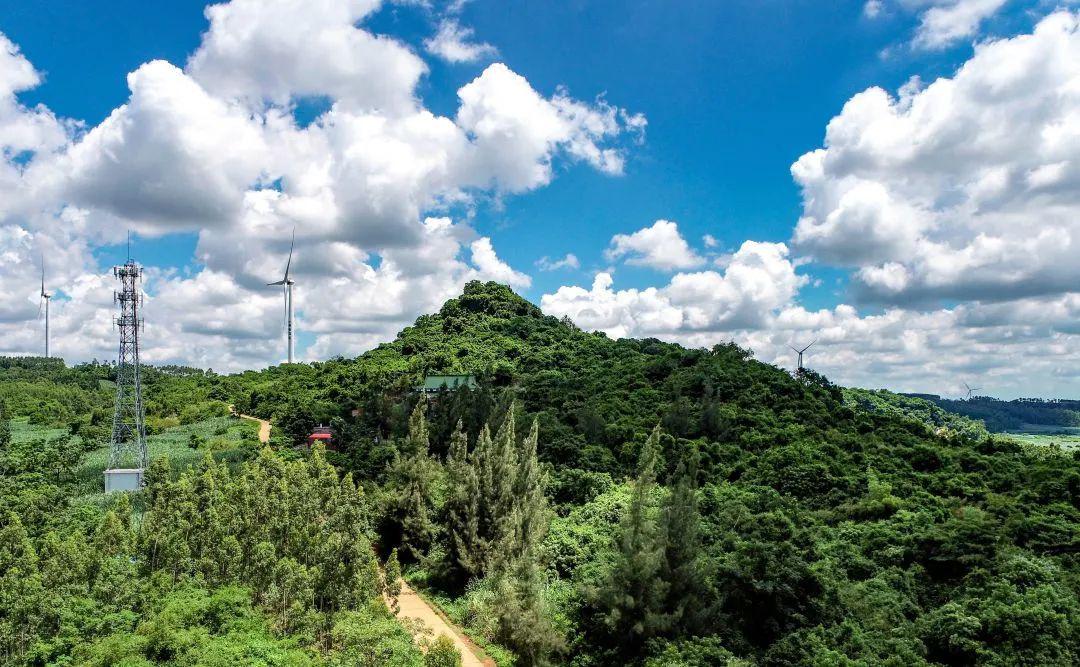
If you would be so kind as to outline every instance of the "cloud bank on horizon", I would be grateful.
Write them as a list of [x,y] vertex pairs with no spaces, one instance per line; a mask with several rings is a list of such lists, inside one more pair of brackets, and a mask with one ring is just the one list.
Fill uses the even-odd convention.
[[[95,127],[19,100],[42,82],[41,74],[8,38],[0,36],[0,278],[10,298],[0,304],[0,354],[34,354],[42,345],[37,303],[39,256],[49,257],[50,288],[62,293],[53,306],[53,349],[70,361],[114,356],[112,279],[94,257],[95,248],[121,242],[128,228],[144,236],[197,232],[197,252],[188,271],[148,266],[146,360],[234,370],[269,365],[281,357],[281,295],[264,287],[268,275],[283,265],[293,227],[300,328],[314,337],[302,356],[315,359],[367,350],[456,294],[469,279],[496,280],[527,290],[533,277],[501,259],[493,242],[470,225],[473,210],[544,188],[574,163],[618,179],[644,136],[647,118],[601,96],[582,101],[560,87],[545,94],[510,67],[449,10],[423,48],[434,57],[479,68],[476,77],[458,89],[452,116],[428,109],[417,91],[430,66],[405,42],[364,29],[379,0],[235,0],[206,8],[209,27],[183,67],[163,61],[146,62],[128,75],[129,99]],[[953,393],[976,372],[994,376],[988,383],[1011,395],[1080,390],[1080,264],[1074,260],[1080,241],[1080,14],[1061,9],[1044,17],[1030,33],[979,41],[972,56],[952,73],[927,84],[915,77],[894,92],[873,86],[853,96],[827,125],[823,145],[797,159],[790,170],[804,203],[786,243],[749,239],[725,253],[711,234],[694,245],[675,220],[654,220],[612,236],[590,285],[566,284],[539,297],[544,311],[615,336],[656,337],[700,346],[731,340],[752,348],[761,360],[791,366],[788,343],[820,338],[809,363],[840,383]],[[978,36],[979,26],[1004,4],[993,0],[871,2],[863,10],[869,21],[888,11],[920,12],[911,48],[931,50]],[[811,265],[850,275],[849,302],[811,310],[800,299]],[[579,248],[561,257],[536,257],[534,268],[555,275],[582,267]],[[655,272],[657,285],[619,287],[623,265]],[[327,100],[326,109],[308,123],[298,121],[297,104],[308,99]]]

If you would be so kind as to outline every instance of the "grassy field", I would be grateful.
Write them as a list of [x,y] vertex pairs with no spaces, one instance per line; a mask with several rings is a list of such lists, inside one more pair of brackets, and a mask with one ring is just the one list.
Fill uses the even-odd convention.
[[[162,456],[168,456],[174,475],[202,458],[209,449],[217,459],[233,460],[240,458],[247,447],[256,447],[258,423],[227,417],[220,417],[171,428],[159,434],[149,436],[147,442],[149,458],[153,460]],[[103,473],[107,465],[108,447],[104,447],[88,452],[75,472],[85,500],[97,495],[103,495],[104,484]],[[47,440],[68,435],[66,429],[32,425],[23,420],[13,420],[11,424],[13,440],[20,442],[36,440]],[[198,449],[193,449],[190,445],[193,434],[201,445]],[[80,439],[76,435],[72,440],[73,447],[81,445]]]
[[1052,448],[1057,447],[1064,451],[1069,452],[1080,449],[1080,433],[1075,429],[1070,429],[1071,432],[1037,432],[1011,433],[999,434],[1003,437],[1026,444]]
[[[53,428],[29,424],[25,419],[15,419],[10,422],[12,441],[17,443],[21,443],[36,440],[47,440],[58,437],[62,437],[68,433],[67,428]],[[80,439],[76,436],[72,444],[80,444]]]

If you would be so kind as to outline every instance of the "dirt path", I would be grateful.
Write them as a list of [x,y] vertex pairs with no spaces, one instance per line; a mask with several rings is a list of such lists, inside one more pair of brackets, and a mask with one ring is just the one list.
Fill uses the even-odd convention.
[[270,440],[270,435],[271,425],[269,421],[252,416],[236,413],[232,406],[230,405],[230,410],[240,418],[260,423],[258,434],[258,436],[260,443],[268,444]]
[[[461,667],[495,667],[494,660],[481,658],[482,653],[475,644],[454,627],[402,580],[402,589],[398,599],[399,607],[398,617],[402,619],[410,619],[419,621],[432,632],[431,638],[435,639],[444,634],[451,638],[456,648],[460,651],[462,659]],[[270,421],[233,412],[240,418],[258,422],[260,424],[258,436],[261,443],[269,443],[271,426]]]
[[412,589],[406,583],[402,581],[402,589],[398,599],[400,608],[397,616],[402,619],[412,619],[421,621],[432,633],[431,638],[434,639],[441,635],[445,635],[451,638],[456,648],[460,651],[462,659],[461,667],[494,667],[495,663],[490,659],[482,660],[477,648],[472,642],[449,623]]

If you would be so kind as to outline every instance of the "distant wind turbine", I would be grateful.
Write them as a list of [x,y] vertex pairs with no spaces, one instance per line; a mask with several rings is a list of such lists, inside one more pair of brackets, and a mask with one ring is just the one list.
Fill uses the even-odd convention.
[[285,307],[285,323],[287,331],[287,359],[288,363],[293,363],[294,356],[293,325],[293,300],[292,287],[295,283],[290,277],[291,260],[293,253],[295,241],[295,227],[293,230],[289,254],[283,279],[279,281],[266,284],[269,286],[283,286],[284,301]]
[[49,348],[49,326],[50,320],[49,307],[50,299],[54,296],[45,290],[45,264],[43,255],[42,254],[41,277],[41,281],[38,316],[40,317],[44,307],[45,329],[45,358],[50,357]]
[[963,382],[966,390],[966,397],[968,401],[972,398],[973,392],[978,391],[982,388],[980,387],[973,387],[969,385],[965,382]]
[[804,368],[804,353],[813,345],[818,341],[816,339],[801,349],[799,349],[789,345],[790,348],[797,353],[798,357],[798,371],[801,372]]

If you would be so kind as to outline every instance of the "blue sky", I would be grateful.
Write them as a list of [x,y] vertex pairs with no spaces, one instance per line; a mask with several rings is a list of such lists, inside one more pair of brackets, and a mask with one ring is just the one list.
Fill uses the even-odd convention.
[[[688,237],[711,233],[730,251],[749,238],[784,242],[800,212],[800,195],[787,170],[799,155],[820,145],[825,124],[854,93],[874,84],[894,89],[913,74],[946,70],[971,49],[967,44],[931,58],[881,58],[881,50],[904,40],[915,20],[909,15],[881,24],[864,18],[862,2],[761,1],[684,3],[675,12],[667,2],[476,2],[466,5],[464,19],[539,90],[549,92],[561,85],[583,99],[600,94],[649,118],[647,142],[635,151],[623,177],[611,178],[574,164],[548,187],[479,211],[477,227],[490,233],[511,265],[527,267],[540,257],[574,253],[583,261],[583,273],[606,265],[601,253],[613,234],[633,231],[659,218],[677,220]],[[203,2],[109,2],[107,6],[75,1],[33,0],[10,4],[0,27],[45,75],[45,83],[25,96],[27,103],[44,103],[59,114],[96,124],[127,99],[126,73],[155,58],[183,64],[207,27]],[[428,108],[451,115],[456,107],[455,90],[476,76],[478,65],[436,62],[420,89]],[[367,23],[373,30],[402,38],[418,49],[433,28],[432,16],[413,5],[387,5]],[[191,233],[188,239],[141,245],[145,262],[181,267],[190,262],[195,243]],[[527,294],[533,298],[560,285],[565,276],[539,274]],[[123,246],[113,246],[99,253],[105,265],[123,256]],[[627,280],[644,287],[650,276],[629,268]],[[826,306],[837,286],[829,283],[814,301]]]
[[[906,167],[937,161],[918,187],[875,161],[884,155],[848,136],[826,139],[826,126],[866,90],[878,85],[891,94],[893,107],[873,106],[873,112],[919,122],[899,100],[901,86],[919,76],[911,94],[935,105],[927,85],[940,77],[964,85],[957,68],[977,71],[975,42],[1021,42],[1056,6],[1015,0],[891,0],[824,3],[798,0],[711,2],[472,2],[458,6],[396,2],[357,12],[356,30],[383,36],[413,53],[426,69],[411,87],[420,109],[452,120],[462,104],[458,92],[502,62],[546,101],[564,93],[597,113],[610,107],[648,120],[642,138],[627,125],[588,142],[590,148],[618,150],[623,167],[612,170],[574,154],[573,138],[537,158],[551,174],[527,185],[472,187],[449,205],[425,198],[418,217],[449,216],[462,236],[461,255],[477,277],[506,277],[517,289],[552,312],[574,316],[616,335],[656,335],[696,345],[736,338],[767,360],[788,365],[784,342],[824,334],[822,365],[845,382],[955,392],[965,377],[987,374],[1003,395],[1075,391],[1070,358],[1053,361],[1035,378],[992,361],[994,343],[1041,335],[1044,348],[1069,341],[1069,327],[1051,318],[1044,323],[1003,322],[1000,311],[1074,312],[1069,279],[1051,266],[997,284],[982,274],[1009,273],[1011,257],[974,262],[969,275],[942,277],[945,249],[969,259],[987,234],[1008,240],[1006,218],[980,217],[986,208],[945,206],[952,193],[927,191],[932,182],[974,183],[977,168],[928,153]],[[202,2],[129,2],[91,3],[32,0],[9,4],[0,16],[0,30],[40,75],[40,82],[16,91],[24,111],[41,104],[57,117],[81,121],[68,140],[77,145],[132,95],[126,76],[156,59],[168,61],[228,105],[242,84],[225,80],[202,36],[211,28]],[[119,228],[135,227],[139,260],[159,272],[147,289],[184,292],[217,273],[238,281],[235,293],[258,286],[255,258],[228,255],[215,231],[228,226],[191,219],[161,223],[132,218],[126,205],[103,202],[102,184],[54,204],[52,223],[8,217],[31,234],[56,232],[55,210],[76,205],[106,231],[68,235],[54,243],[86,244],[84,260],[102,269],[125,255]],[[346,317],[317,319],[299,295],[301,352],[309,358],[360,351],[431,305],[419,302],[360,321]],[[388,255],[377,243],[358,241],[344,220],[339,235],[297,233],[311,251],[342,253],[342,274],[382,269]],[[313,98],[302,80],[282,99],[263,100],[294,115],[298,126],[327,124],[328,102],[349,95],[333,80]],[[911,356],[881,360],[880,370],[850,373],[850,360],[868,353],[854,331],[912,341]],[[985,353],[921,373],[913,372],[926,348],[967,336],[985,344]],[[269,300],[251,322],[229,322],[210,332],[193,323],[181,329],[194,335],[222,335],[240,348],[272,330]],[[425,43],[447,22],[465,30],[465,41],[492,47],[476,58],[453,63]],[[164,347],[160,359],[240,368],[274,362],[260,346],[219,360]],[[651,257],[648,238],[629,236],[662,220],[676,222],[681,259]],[[1022,165],[997,165],[990,150],[985,167],[1066,178],[1071,162],[1036,155]],[[835,155],[823,176],[792,178],[792,164],[823,147]],[[870,184],[850,197],[877,218],[846,223],[847,207],[830,199],[854,181]],[[469,242],[486,238],[501,262],[491,272],[467,257]],[[337,276],[333,270],[301,264],[302,285]],[[579,265],[546,272],[535,263],[543,256],[557,261],[571,252]],[[882,132],[868,114],[850,116],[860,137]],[[741,268],[776,261],[780,272],[742,279]],[[1067,108],[1056,117],[1013,119],[1050,127],[1068,115]],[[204,70],[184,65],[200,48],[208,53]],[[416,274],[406,271],[402,290],[423,289]],[[661,306],[642,302],[648,289],[662,290]],[[280,237],[260,257],[282,259]],[[596,290],[596,275],[611,276],[611,290]],[[228,68],[261,67],[252,59],[227,62]],[[198,339],[188,349],[212,350],[214,341]],[[1075,41],[1075,27],[1064,26],[1061,41]],[[711,290],[721,295],[714,303],[695,302]],[[618,234],[628,237],[624,251],[613,252]],[[970,109],[975,127],[989,116]],[[244,108],[265,119],[266,106]],[[778,286],[779,294],[763,294],[763,284]],[[286,194],[299,179],[284,176]],[[917,319],[924,328],[902,330]]]

